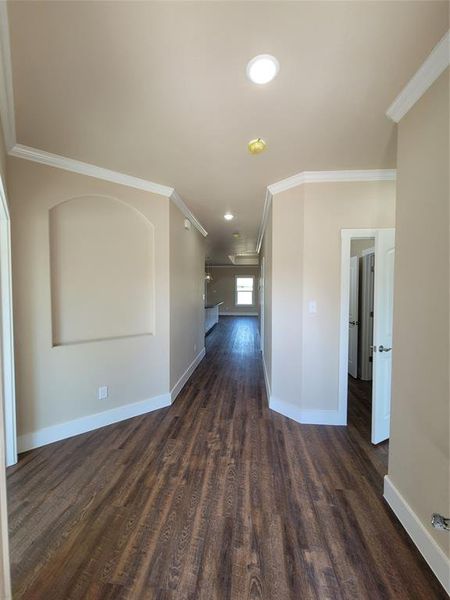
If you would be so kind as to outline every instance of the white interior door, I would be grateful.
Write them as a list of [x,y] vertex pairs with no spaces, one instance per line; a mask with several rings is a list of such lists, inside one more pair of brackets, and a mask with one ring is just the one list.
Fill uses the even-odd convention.
[[260,280],[259,292],[260,312],[260,345],[262,353],[264,354],[264,294],[264,289],[265,267],[265,261],[263,256],[261,263]]
[[261,352],[262,352],[264,356],[264,255],[261,261],[261,270],[259,276],[259,343],[261,348]]
[[373,389],[372,412],[372,443],[376,444],[389,438],[390,430],[391,384],[392,360],[392,339],[393,305],[395,243],[395,229],[387,229],[378,231],[376,236],[375,251],[374,313],[373,354]]
[[348,370],[349,374],[356,379],[357,376],[358,343],[358,301],[359,279],[359,260],[356,256],[350,258],[350,286],[349,309],[349,331]]

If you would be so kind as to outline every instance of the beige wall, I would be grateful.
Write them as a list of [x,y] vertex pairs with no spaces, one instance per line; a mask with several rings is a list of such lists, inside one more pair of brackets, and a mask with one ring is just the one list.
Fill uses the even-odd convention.
[[3,180],[4,185],[6,186],[6,165],[7,157],[3,134],[3,129],[0,122],[0,174]]
[[264,328],[262,344],[263,354],[263,358],[265,365],[266,375],[268,380],[269,386],[271,386],[272,376],[272,257],[272,240],[273,224],[272,207],[271,205],[261,249],[261,258],[264,263],[264,309]]
[[[18,159],[8,159],[8,191],[11,210],[17,394],[17,419],[19,435],[36,431],[42,428],[168,393],[169,389],[169,203],[165,197]],[[154,227],[154,251],[155,325],[153,334],[142,335],[52,347],[52,320],[49,221],[49,209],[72,198],[93,198],[92,215],[96,217],[95,199],[99,197],[110,201],[113,208],[118,202],[132,211],[136,211]],[[132,269],[134,265],[114,264],[105,256],[103,266],[93,262],[98,272],[93,274],[98,284],[83,288],[82,294],[101,294],[102,281],[112,273],[125,290],[130,281],[124,274],[127,268]],[[80,220],[80,252],[84,252],[83,225],[90,214],[89,202],[84,202]],[[133,228],[124,230],[125,239],[117,239],[117,244],[133,244]],[[97,400],[97,388],[102,385],[109,386],[109,399]],[[104,301],[104,312],[108,313],[109,303]],[[114,309],[110,319],[115,320],[118,314]],[[99,231],[99,239],[104,239],[105,231]],[[117,308],[116,298],[109,301]],[[135,294],[137,290],[129,289],[129,295]],[[87,260],[86,270],[92,266]],[[119,299],[125,304],[126,296]],[[114,330],[115,322],[108,325]],[[114,227],[110,233],[118,234]]]
[[[247,266],[229,266],[224,267],[212,267],[208,268],[213,277],[213,281],[207,285],[207,303],[225,302],[219,308],[219,314],[227,314],[251,313],[258,314],[259,308],[259,284],[260,268]],[[254,297],[254,306],[236,306],[235,301],[235,276],[252,276],[255,278],[254,283],[255,288]]]
[[205,251],[204,237],[192,226],[188,231],[184,226],[185,216],[171,203],[170,208],[170,384],[171,390],[189,366],[204,347],[204,273]]
[[375,238],[370,238],[368,239],[355,239],[351,240],[350,256],[354,257],[352,256],[362,257],[364,251],[375,247]]
[[395,280],[391,433],[389,463],[389,477],[438,544],[450,556],[450,539],[448,533],[435,531],[429,523],[433,511],[449,516],[450,463],[449,398],[449,75],[448,69],[400,122],[398,130],[398,181]]
[[126,203],[109,197],[94,195],[84,195],[58,204],[49,210],[50,264],[51,269],[52,337],[53,345],[66,345],[75,343],[149,334],[153,334],[155,327],[155,274],[154,226],[144,215]]
[[[395,182],[358,182],[354,183],[335,183],[307,184],[276,195],[273,200],[273,257],[272,288],[273,316],[272,395],[278,400],[305,410],[338,410],[338,400],[341,228],[372,228],[393,227],[395,220]],[[316,302],[317,313],[309,313],[309,302]]]
[[272,396],[281,401],[295,404],[300,401],[303,364],[302,363],[302,294],[304,285],[303,278],[304,198],[304,185],[274,196],[272,204],[272,371],[271,388]]

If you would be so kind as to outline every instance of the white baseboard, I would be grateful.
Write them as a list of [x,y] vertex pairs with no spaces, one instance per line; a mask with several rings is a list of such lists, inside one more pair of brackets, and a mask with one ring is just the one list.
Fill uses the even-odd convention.
[[[392,482],[387,474],[384,479],[384,497],[389,505],[436,576],[448,594],[450,594],[450,559],[438,545],[424,525]],[[439,532],[444,536],[449,536],[448,532],[443,531]]]
[[291,404],[278,399],[271,396],[269,402],[269,408],[302,424],[327,425],[345,425],[340,416],[338,410],[319,410],[303,409]]
[[265,359],[264,354],[262,354],[262,360],[264,377],[266,390],[266,394],[269,401],[269,407],[270,405],[271,393],[271,389],[267,371]]
[[18,437],[18,451],[23,452],[90,431],[162,408],[170,406],[170,394],[167,393],[142,401],[113,408],[105,411],[47,427]]
[[228,312],[219,312],[219,317],[222,316],[258,316],[258,312],[230,312],[226,311]]
[[170,394],[172,403],[174,401],[186,383],[201,361],[205,357],[206,351],[204,347],[194,359],[172,389]]

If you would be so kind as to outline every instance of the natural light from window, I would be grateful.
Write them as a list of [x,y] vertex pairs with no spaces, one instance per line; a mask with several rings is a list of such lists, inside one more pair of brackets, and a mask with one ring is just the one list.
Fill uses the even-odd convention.
[[254,281],[254,277],[236,277],[236,305],[238,306],[253,305],[254,303],[253,299]]

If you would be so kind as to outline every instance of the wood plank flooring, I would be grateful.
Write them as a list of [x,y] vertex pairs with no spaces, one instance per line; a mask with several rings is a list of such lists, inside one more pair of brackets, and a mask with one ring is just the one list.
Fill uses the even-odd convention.
[[361,409],[352,409],[349,427],[302,426],[269,410],[265,394],[256,318],[223,318],[207,338],[207,354],[173,406],[24,454],[8,474],[12,571],[14,598],[32,600],[130,600],[245,600],[436,599],[447,597],[382,498],[382,477],[386,470],[386,452],[372,447],[364,430]]
[[371,422],[372,400],[372,382],[359,380],[349,376],[348,391],[348,426],[353,440],[358,442],[366,451],[369,459],[372,463],[373,467],[379,474],[380,478],[384,477],[388,470],[388,458],[389,442],[387,441],[374,446],[369,443],[371,439]]

